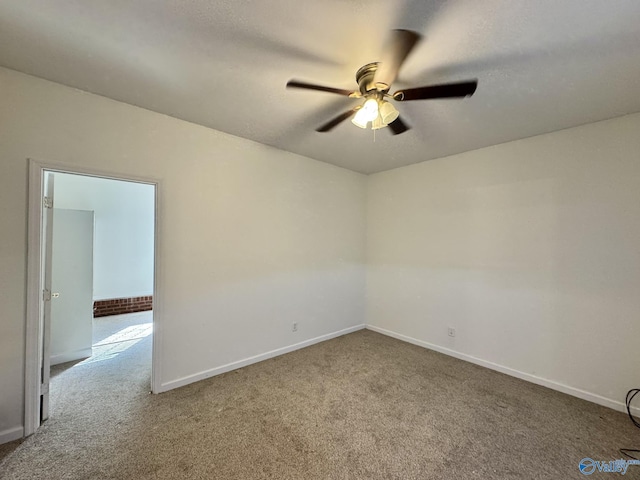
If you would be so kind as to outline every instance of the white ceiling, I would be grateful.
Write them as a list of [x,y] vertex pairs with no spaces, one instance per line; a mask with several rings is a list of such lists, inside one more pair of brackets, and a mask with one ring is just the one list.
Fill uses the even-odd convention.
[[[312,2],[299,0],[182,0],[166,1],[140,0],[4,0],[0,2],[0,65],[360,172],[371,173],[595,121],[640,111],[640,0],[464,0],[454,1],[432,0],[325,0]],[[328,133],[317,133],[314,129],[359,101],[320,92],[284,89],[289,78],[356,90],[355,71],[365,63],[379,60],[387,35],[392,28],[408,28],[425,36],[406,62],[393,89],[476,78],[480,81],[475,96],[467,99],[406,102],[396,105],[412,130],[401,135],[359,129],[347,121]]]

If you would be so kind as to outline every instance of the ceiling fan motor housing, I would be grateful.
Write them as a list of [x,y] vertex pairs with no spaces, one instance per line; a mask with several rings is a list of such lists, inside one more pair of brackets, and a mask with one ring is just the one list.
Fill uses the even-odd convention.
[[378,62],[374,62],[365,65],[358,69],[356,73],[356,80],[358,84],[360,93],[364,96],[366,96],[374,91],[378,90],[374,82],[374,77],[378,67],[379,63]]

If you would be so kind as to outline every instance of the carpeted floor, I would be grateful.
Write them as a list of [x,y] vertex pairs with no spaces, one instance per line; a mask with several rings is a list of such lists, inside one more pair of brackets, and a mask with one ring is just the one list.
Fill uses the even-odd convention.
[[[584,478],[577,465],[584,456],[603,461],[621,458],[618,447],[640,447],[640,432],[624,414],[366,330],[339,338],[160,395],[149,395],[151,336],[142,324],[150,317],[136,314],[118,318],[101,330],[99,340],[112,346],[102,351],[103,360],[54,368],[51,418],[29,439],[0,446],[0,477],[6,479],[461,479],[557,479]],[[104,342],[104,338],[128,326],[133,339],[114,337]],[[625,478],[640,478],[640,466],[630,466]],[[618,474],[596,473],[588,478],[615,478]]]

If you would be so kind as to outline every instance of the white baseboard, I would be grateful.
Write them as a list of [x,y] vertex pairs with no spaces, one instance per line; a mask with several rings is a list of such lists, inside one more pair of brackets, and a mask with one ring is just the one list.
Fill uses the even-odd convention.
[[19,439],[23,438],[24,434],[24,428],[21,426],[15,427],[11,429],[7,429],[3,431],[0,431],[0,444],[7,443]]
[[156,393],[161,393],[199,381],[269,359],[281,355],[313,345],[328,340],[354,332],[365,328],[364,324],[341,330],[317,337],[298,343],[244,359],[177,379],[162,384]]
[[[420,340],[382,328],[367,324],[366,328],[373,331],[419,346],[488,368],[520,379],[589,401],[616,410],[626,413],[626,405],[622,402],[618,401],[543,378],[507,367],[447,348]],[[631,411],[634,416],[640,416],[640,407],[631,407]]]
[[71,361],[85,359],[91,357],[92,353],[92,347],[87,349],[77,350],[75,351],[52,355],[50,359],[51,366]]

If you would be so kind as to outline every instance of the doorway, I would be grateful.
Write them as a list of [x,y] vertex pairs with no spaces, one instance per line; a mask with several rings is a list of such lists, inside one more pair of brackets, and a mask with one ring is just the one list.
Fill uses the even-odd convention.
[[[158,316],[158,293],[156,288],[158,239],[157,216],[158,180],[141,178],[50,164],[29,160],[29,220],[27,326],[25,389],[25,437],[35,432],[48,413],[49,390],[48,385],[51,358],[52,318],[53,303],[63,297],[72,296],[51,288],[51,260],[55,217],[63,218],[73,212],[75,216],[86,217],[95,215],[95,249],[93,265],[96,275],[91,289],[93,312],[100,304],[99,316],[115,315],[144,310],[144,305],[138,304],[138,299],[154,309],[145,316],[151,324],[146,327],[145,336],[153,331],[151,353],[151,391],[156,393],[159,375],[157,364],[159,339],[157,334]],[[109,358],[118,353],[109,345],[110,353],[106,357],[104,341],[96,343],[92,335],[93,354],[85,363],[91,363],[91,357]],[[135,248],[136,229],[146,222],[149,246]],[[146,265],[126,276],[117,263],[128,264],[137,262]],[[114,224],[118,205],[130,207],[119,225]],[[147,198],[147,206],[144,214],[135,211],[136,198]],[[132,230],[118,240],[114,232],[121,231],[128,222]],[[77,348],[69,353],[55,352],[59,359],[83,350]],[[87,300],[74,300],[70,303],[86,305]],[[61,336],[59,332],[54,336],[59,347]],[[111,311],[105,310],[112,302],[115,307]],[[86,307],[82,317],[86,327]],[[73,327],[68,331],[77,333],[80,329]],[[56,189],[56,176],[60,185]],[[91,326],[95,322],[91,313]]]

